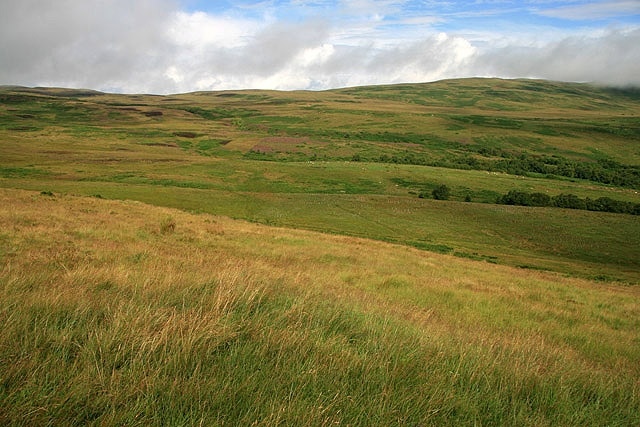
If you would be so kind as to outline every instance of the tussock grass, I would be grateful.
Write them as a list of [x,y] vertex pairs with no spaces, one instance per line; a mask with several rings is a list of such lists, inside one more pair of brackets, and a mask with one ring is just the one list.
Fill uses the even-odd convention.
[[[635,425],[640,423],[640,301],[637,288],[566,278],[550,273],[509,268],[362,239],[283,229],[126,202],[3,190],[0,194],[0,321],[0,423],[14,425],[473,425]],[[164,234],[158,225],[170,217],[175,225],[173,232]]]

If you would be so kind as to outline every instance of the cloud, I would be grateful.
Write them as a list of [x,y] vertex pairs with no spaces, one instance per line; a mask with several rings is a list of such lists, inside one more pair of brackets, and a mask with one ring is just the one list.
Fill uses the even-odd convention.
[[255,19],[239,18],[228,16],[215,16],[202,12],[186,13],[181,11],[176,13],[167,31],[167,35],[171,41],[183,49],[194,49],[214,45],[222,45],[230,48],[242,46],[245,38],[251,36],[265,24]]
[[169,0],[144,0],[133,2],[125,0],[112,0],[101,2],[91,2],[64,0],[53,2],[43,2],[35,0],[22,0],[18,2],[3,2],[0,20],[0,55],[2,62],[0,69],[0,81],[10,83],[77,85],[93,87],[117,86],[125,82],[149,80],[149,73],[158,78],[153,71],[164,55],[171,54],[166,42],[164,27],[171,16],[169,12],[175,5]]
[[302,68],[307,68],[312,61],[313,51],[323,47],[327,34],[327,26],[322,20],[295,24],[284,24],[280,23],[263,26],[257,30],[247,30],[241,38],[241,43],[220,42],[215,40],[201,41],[185,50],[180,51],[173,59],[165,74],[171,78],[175,84],[171,91],[179,91],[252,87],[285,88],[292,88],[291,81],[282,77],[281,81],[276,76],[282,75],[283,71],[297,64]]
[[371,84],[372,80],[379,83],[417,82],[435,80],[450,77],[458,77],[461,71],[466,69],[466,64],[474,55],[476,50],[466,40],[441,33],[411,43],[378,49],[373,46],[338,46],[332,54],[324,59],[323,63],[308,71],[316,74],[318,80],[324,81],[329,87]]
[[[314,31],[307,25],[303,28],[308,32],[307,39],[295,39],[295,43],[288,45],[282,40],[291,39],[297,31],[292,31],[281,35],[277,33],[260,39],[262,44],[250,45],[232,53],[226,52],[225,62],[229,65],[223,70],[219,62],[220,56],[207,67],[195,67],[208,69],[208,73],[188,78],[200,82],[199,89],[221,89],[230,87],[266,87],[284,90],[301,89],[321,89],[378,83],[419,82],[458,76],[458,72],[475,53],[475,49],[464,39],[438,34],[406,45],[380,48],[371,44],[358,46],[340,45],[324,42],[322,27]],[[272,50],[276,45],[282,52],[271,52],[263,58],[257,52]],[[279,38],[275,43],[273,37]]]
[[[182,10],[177,0],[105,0],[101,1],[67,0],[49,1],[3,1],[0,7],[0,84],[46,85],[89,88],[119,92],[173,93],[190,91],[249,88],[298,89],[323,89],[356,85],[424,81],[467,76],[533,77],[575,81],[595,81],[611,84],[640,84],[640,28],[633,27],[583,32],[533,29],[512,33],[496,32],[491,29],[435,30],[434,25],[443,21],[432,9],[418,13],[415,2],[396,0],[320,0],[312,1],[292,0],[286,4],[294,9],[282,10],[276,0],[263,3],[245,2],[245,6],[208,12]],[[621,10],[633,3],[621,0],[606,3],[610,9]],[[557,8],[543,13],[568,13],[565,9]]]
[[636,0],[616,0],[612,1],[608,1],[592,2],[559,7],[539,10],[536,12],[540,15],[557,18],[572,20],[584,20],[603,19],[613,17],[636,14],[640,13],[640,3]]
[[610,30],[597,35],[574,36],[536,46],[511,45],[483,52],[477,56],[471,68],[481,74],[493,76],[542,78],[563,81],[595,82],[612,85],[640,85],[640,28],[631,30]]
[[402,10],[402,5],[408,2],[407,1],[399,0],[341,0],[340,3],[344,13],[351,16],[372,15],[383,15],[393,13],[397,13]]

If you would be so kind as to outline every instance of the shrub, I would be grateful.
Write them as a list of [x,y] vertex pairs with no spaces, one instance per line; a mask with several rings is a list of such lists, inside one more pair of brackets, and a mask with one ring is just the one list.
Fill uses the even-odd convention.
[[440,184],[442,185],[438,185],[432,192],[432,195],[434,199],[439,200],[448,200],[450,195],[450,191],[449,187],[443,184]]
[[532,193],[530,197],[532,207],[533,206],[544,207],[551,206],[552,204],[552,200],[550,196],[546,194],[542,193]]
[[553,197],[553,204],[558,207],[562,208],[577,209],[586,209],[586,202],[575,195],[571,194],[560,194],[560,195]]
[[512,190],[507,193],[497,198],[496,203],[501,204],[524,206],[549,207],[555,207],[617,213],[622,213],[636,215],[640,215],[640,204],[636,204],[629,202],[616,200],[606,197],[601,197],[595,200],[588,198],[583,199],[573,194],[562,194],[552,197],[542,193],[530,193],[514,190]]
[[514,190],[510,190],[508,193],[498,198],[497,203],[510,205],[529,206],[531,205],[531,195],[525,192]]

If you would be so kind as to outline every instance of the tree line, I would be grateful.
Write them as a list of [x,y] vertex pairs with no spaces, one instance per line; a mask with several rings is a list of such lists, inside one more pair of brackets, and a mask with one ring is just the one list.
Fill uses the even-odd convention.
[[409,164],[442,167],[455,169],[492,171],[518,175],[541,174],[550,178],[561,177],[580,179],[627,188],[640,188],[640,166],[625,165],[609,159],[600,159],[594,162],[588,162],[572,160],[559,156],[536,155],[523,153],[519,154],[513,154],[504,150],[479,148],[476,152],[482,156],[499,156],[499,158],[491,158],[475,156],[470,154],[454,155],[449,155],[442,158],[434,158],[427,155],[409,152],[393,155],[383,154],[375,158],[366,158],[359,154],[350,160],[355,161],[371,161],[384,163]]
[[606,197],[601,197],[596,199],[586,198],[581,198],[572,194],[560,194],[553,197],[543,193],[530,193],[516,190],[512,190],[507,193],[499,197],[496,202],[499,204],[523,206],[546,207],[554,207],[604,212],[620,213],[636,215],[640,215],[640,203],[635,203],[617,200]]

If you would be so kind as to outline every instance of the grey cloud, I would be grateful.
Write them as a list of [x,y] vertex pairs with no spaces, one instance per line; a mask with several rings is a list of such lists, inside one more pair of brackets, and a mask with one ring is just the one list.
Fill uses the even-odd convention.
[[125,0],[110,0],[99,2],[91,2],[79,0],[63,0],[52,2],[32,0],[16,1],[3,1],[0,11],[0,57],[2,61],[0,68],[0,81],[4,83],[16,83],[30,85],[48,83],[69,84],[88,87],[101,87],[114,85],[127,81],[148,81],[149,77],[141,75],[151,71],[166,53],[163,29],[170,18],[173,2],[168,0],[155,1],[147,0],[132,2]]
[[[532,77],[574,81],[593,81],[609,84],[640,84],[640,29],[607,31],[599,35],[569,37],[540,45],[523,46],[508,42],[506,34],[501,48],[493,48],[487,43],[474,46],[464,38],[432,34],[413,41],[391,42],[389,38],[343,37],[356,27],[335,28],[328,18],[291,23],[276,22],[257,30],[243,30],[241,42],[235,41],[233,47],[209,41],[186,45],[171,37],[170,30],[177,21],[178,4],[171,0],[106,0],[102,1],[66,0],[47,2],[36,0],[0,0],[0,84],[55,85],[115,91],[165,93],[206,89],[247,88],[324,89],[342,86],[428,80],[468,76]],[[312,60],[300,59],[311,50]],[[368,0],[357,4],[374,4]]]
[[256,34],[253,41],[237,53],[237,61],[240,68],[248,73],[264,76],[274,73],[281,69],[298,55],[303,49],[320,45],[328,37],[328,26],[320,20],[295,24],[285,24],[273,25]]
[[478,55],[471,69],[482,75],[491,75],[509,77],[531,77],[558,80],[592,82],[614,85],[640,85],[640,28],[629,31],[610,31],[598,37],[570,37],[538,47],[511,46],[493,50],[488,50]]

